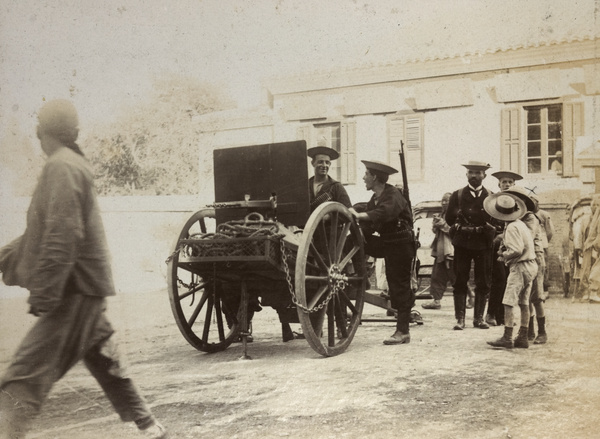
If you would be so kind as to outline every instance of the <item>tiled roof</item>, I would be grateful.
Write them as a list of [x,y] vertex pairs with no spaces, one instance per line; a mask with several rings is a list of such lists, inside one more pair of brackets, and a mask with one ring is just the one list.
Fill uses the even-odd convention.
[[[583,56],[589,56],[589,46],[595,47],[594,43],[599,46],[596,52],[600,58],[600,38],[590,35],[581,35],[552,40],[522,43],[479,50],[458,52],[449,54],[441,52],[443,48],[436,54],[431,53],[419,58],[397,60],[384,63],[365,63],[337,69],[334,74],[329,68],[307,72],[301,72],[283,77],[273,78],[268,82],[270,91],[275,94],[282,93],[291,93],[306,90],[315,90],[314,84],[318,83],[325,88],[331,88],[364,83],[363,79],[367,74],[369,83],[382,82],[394,80],[417,79],[420,75],[416,72],[428,72],[432,68],[438,73],[444,70],[441,65],[452,66],[445,74],[457,74],[473,71],[475,65],[484,66],[483,59],[492,60],[503,54],[507,57],[513,58],[519,62],[505,64],[506,58],[499,64],[505,68],[526,66],[531,61],[528,49],[536,53],[536,62],[546,63],[551,62],[564,62],[578,59],[579,55],[570,50],[560,50],[557,46],[572,44],[588,46],[588,53]],[[498,68],[498,62],[487,63],[493,68]],[[382,77],[381,81],[372,80],[376,77]],[[399,74],[404,71],[405,75]]]

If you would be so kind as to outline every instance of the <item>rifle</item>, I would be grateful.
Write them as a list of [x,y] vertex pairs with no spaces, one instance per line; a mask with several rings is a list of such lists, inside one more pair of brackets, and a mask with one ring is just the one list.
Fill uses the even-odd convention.
[[403,194],[408,204],[410,210],[412,213],[412,207],[410,199],[407,174],[404,150],[404,144],[402,140],[400,142],[399,158],[400,156],[401,169],[403,181]]
[[[415,237],[413,229],[414,247],[415,254],[411,263],[411,290],[416,294],[418,287],[418,273],[420,265],[420,261],[418,259],[417,250],[420,246],[419,238],[420,230],[419,228]],[[400,144],[400,148],[399,152],[401,167],[403,182],[403,194],[408,204],[411,214],[412,219],[412,207],[409,192],[405,158],[403,141],[401,139]],[[411,222],[411,229],[415,224]]]

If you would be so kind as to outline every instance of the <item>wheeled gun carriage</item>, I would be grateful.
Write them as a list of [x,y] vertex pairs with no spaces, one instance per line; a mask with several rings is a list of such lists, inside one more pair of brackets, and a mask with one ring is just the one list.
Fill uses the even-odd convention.
[[277,309],[282,324],[300,323],[306,340],[315,351],[325,356],[333,356],[344,352],[351,342],[361,321],[367,278],[362,232],[346,207],[339,203],[327,201],[310,211],[306,142],[292,142],[220,149],[214,151],[215,203],[193,214],[185,224],[168,259],[168,284],[171,307],[181,333],[192,346],[204,352],[222,351],[240,336],[243,343],[245,358],[252,314],[257,303]]

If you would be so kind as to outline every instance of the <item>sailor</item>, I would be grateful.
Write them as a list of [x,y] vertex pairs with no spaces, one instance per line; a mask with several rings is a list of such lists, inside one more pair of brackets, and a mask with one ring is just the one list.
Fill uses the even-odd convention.
[[387,183],[389,175],[397,173],[397,170],[382,162],[362,160],[366,170],[363,180],[367,189],[374,192],[366,207],[366,211],[358,213],[355,209],[349,209],[359,222],[365,236],[366,242],[365,250],[368,255],[378,258],[384,258],[386,275],[391,305],[397,312],[396,332],[382,342],[387,345],[405,344],[410,342],[409,324],[411,311],[415,301],[415,294],[411,287],[411,265],[416,252],[415,241],[413,230],[413,219],[410,207],[400,190]]

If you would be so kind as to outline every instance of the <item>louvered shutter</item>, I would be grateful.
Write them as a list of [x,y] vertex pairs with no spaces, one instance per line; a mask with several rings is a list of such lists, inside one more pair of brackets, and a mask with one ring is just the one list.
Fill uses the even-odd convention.
[[502,109],[501,122],[501,169],[508,170],[521,174],[520,157],[521,146],[520,143],[520,109],[518,108]]
[[582,102],[576,103],[565,103],[563,107],[563,176],[574,176],[579,174],[579,170],[575,163],[574,156],[575,148],[575,144],[577,137],[583,135],[584,129],[583,125],[584,115]]

